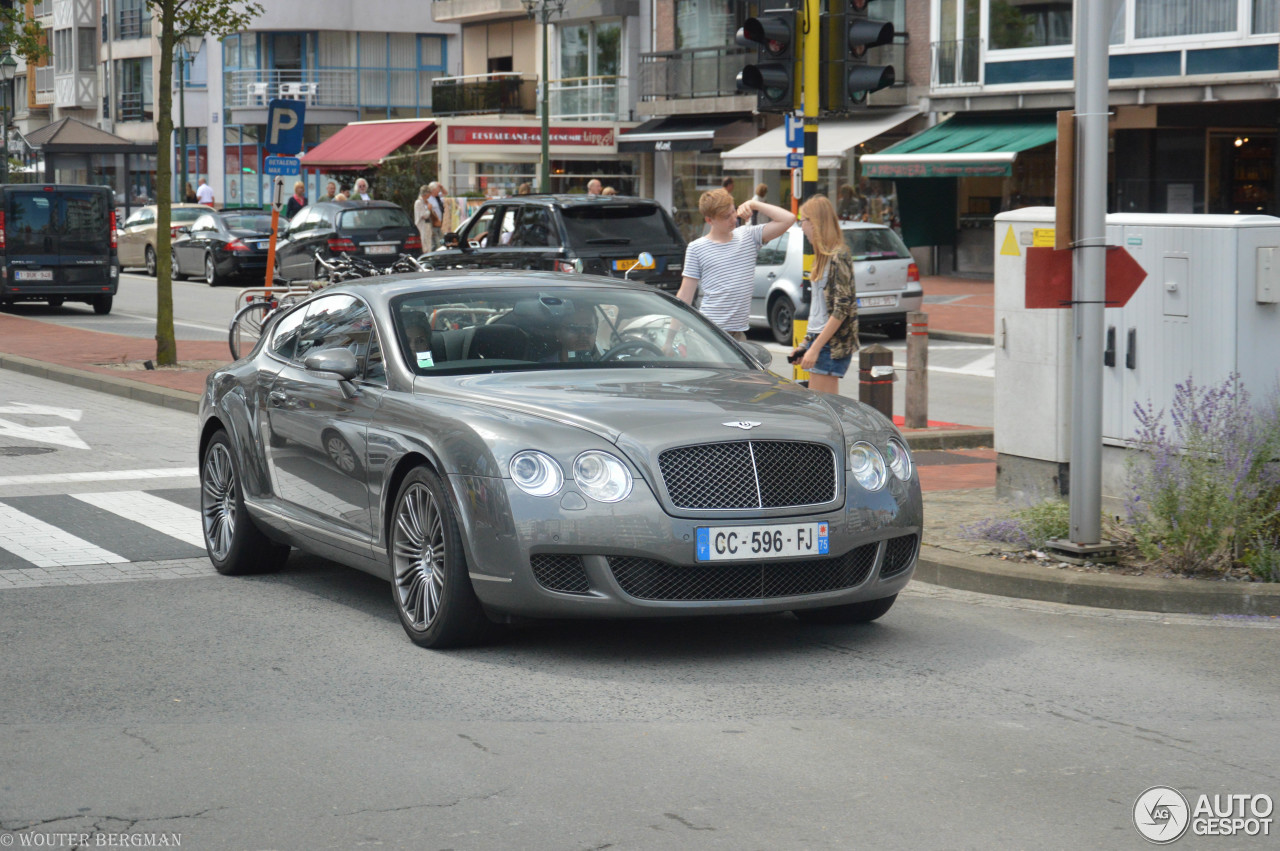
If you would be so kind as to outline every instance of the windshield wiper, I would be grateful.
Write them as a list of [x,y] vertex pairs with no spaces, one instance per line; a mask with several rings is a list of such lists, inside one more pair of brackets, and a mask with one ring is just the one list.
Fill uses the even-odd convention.
[[632,242],[629,238],[621,237],[610,237],[608,238],[595,238],[586,240],[586,244],[599,245],[628,245]]

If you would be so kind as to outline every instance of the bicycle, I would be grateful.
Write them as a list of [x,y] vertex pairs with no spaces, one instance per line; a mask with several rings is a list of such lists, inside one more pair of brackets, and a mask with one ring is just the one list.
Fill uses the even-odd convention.
[[241,290],[237,295],[237,303],[246,302],[235,312],[229,327],[228,341],[232,358],[237,361],[243,353],[251,351],[278,310],[289,307],[311,294],[308,288],[292,288],[282,284],[278,287],[258,287]]

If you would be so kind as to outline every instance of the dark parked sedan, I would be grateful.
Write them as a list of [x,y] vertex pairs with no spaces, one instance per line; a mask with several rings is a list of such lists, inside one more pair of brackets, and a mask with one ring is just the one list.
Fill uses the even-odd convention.
[[887,612],[915,569],[922,526],[920,482],[900,432],[876,410],[844,397],[817,394],[762,369],[763,347],[735,342],[686,305],[645,285],[553,273],[469,271],[406,275],[329,287],[275,320],[250,356],[211,374],[201,404],[198,448],[204,534],[210,558],[220,573],[239,574],[279,568],[292,546],[389,579],[393,604],[410,639],[423,646],[447,648],[483,640],[512,617],[647,617],[791,611],[802,620],[843,624],[874,620]]
[[212,212],[201,217],[180,231],[181,236],[172,243],[175,278],[193,277],[201,278],[212,287],[233,279],[254,279],[264,284],[271,228],[271,215],[258,212]]
[[303,208],[291,219],[277,242],[276,264],[280,276],[289,281],[312,280],[325,277],[324,271],[316,261],[316,253],[327,259],[340,254],[351,254],[379,266],[390,267],[402,253],[417,255],[422,251],[420,236],[403,209],[389,201],[336,201],[316,203]]

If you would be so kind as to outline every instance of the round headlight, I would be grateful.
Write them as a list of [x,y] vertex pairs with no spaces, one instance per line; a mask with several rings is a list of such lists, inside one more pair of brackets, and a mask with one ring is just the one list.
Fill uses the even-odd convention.
[[598,451],[589,451],[578,456],[573,465],[573,477],[579,488],[588,496],[600,502],[610,503],[619,501],[627,497],[631,491],[633,483],[631,475],[625,464],[613,455]]
[[884,461],[878,450],[868,442],[860,441],[851,446],[849,452],[850,469],[853,476],[863,488],[869,491],[877,491],[886,483],[887,473]]
[[563,474],[559,465],[554,459],[544,453],[535,451],[523,451],[510,458],[509,471],[512,479],[519,488],[530,495],[541,497],[552,496],[559,491],[563,482]]
[[910,454],[906,447],[896,439],[889,439],[886,452],[888,467],[899,480],[905,481],[909,480],[912,472],[912,462]]

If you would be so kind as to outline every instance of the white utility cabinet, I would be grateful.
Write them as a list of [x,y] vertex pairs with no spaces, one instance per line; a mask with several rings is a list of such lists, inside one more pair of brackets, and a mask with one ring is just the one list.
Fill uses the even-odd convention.
[[[1103,493],[1108,498],[1124,498],[1123,447],[1136,433],[1135,403],[1169,411],[1176,385],[1191,378],[1200,386],[1218,385],[1235,371],[1256,401],[1266,399],[1280,387],[1280,218],[1259,215],[1109,214],[1106,231],[1108,246],[1123,246],[1147,275],[1126,305],[1104,309],[1104,364],[1100,375],[1103,418]],[[995,448],[999,456],[997,484],[1000,495],[1037,499],[1069,491],[1074,327],[1071,309],[1026,309],[1026,249],[1053,244],[1054,208],[1034,207],[1002,213],[995,218]]]

